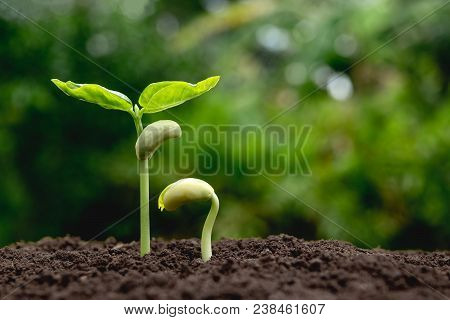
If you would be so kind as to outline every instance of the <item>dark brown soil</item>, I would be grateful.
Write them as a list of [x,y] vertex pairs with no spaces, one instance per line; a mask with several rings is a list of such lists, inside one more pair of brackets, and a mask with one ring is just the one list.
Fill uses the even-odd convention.
[[104,242],[84,242],[77,238],[67,237],[54,239],[45,238],[35,243],[19,243],[0,249],[0,296],[7,299],[336,299],[444,299],[450,296],[450,252],[404,252],[360,249],[348,243],[328,240],[308,241],[284,235],[264,239],[222,240],[213,245],[214,256],[207,264],[201,261],[198,239],[170,241],[153,241],[151,254],[140,259],[138,252],[138,243],[121,243],[111,238]]

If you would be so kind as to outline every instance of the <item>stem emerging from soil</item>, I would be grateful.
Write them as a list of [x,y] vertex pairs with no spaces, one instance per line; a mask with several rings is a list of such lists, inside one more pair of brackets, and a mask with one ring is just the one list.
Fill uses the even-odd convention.
[[219,208],[219,200],[216,194],[214,192],[211,199],[212,204],[204,225],[203,227],[201,239],[201,252],[203,261],[207,261],[212,257],[211,239],[212,231]]
[[[140,255],[143,256],[149,253],[151,249],[150,244],[150,227],[149,204],[149,182],[148,163],[148,159],[143,160],[138,160],[138,166],[140,181]],[[137,106],[135,104],[134,111],[130,111],[134,121],[138,139],[141,134],[143,130],[142,119],[142,114]]]
[[139,165],[140,187],[140,253],[142,257],[150,252],[150,228],[149,205],[149,183],[148,164],[148,160],[146,159],[144,160],[138,160]]

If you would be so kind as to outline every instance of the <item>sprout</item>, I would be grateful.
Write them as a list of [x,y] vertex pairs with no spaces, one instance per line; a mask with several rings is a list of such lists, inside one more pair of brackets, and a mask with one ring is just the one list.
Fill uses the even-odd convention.
[[162,191],[158,200],[158,206],[161,210],[165,209],[172,212],[182,205],[194,201],[203,201],[212,200],[211,208],[208,214],[202,231],[201,242],[201,252],[203,261],[207,261],[212,257],[211,240],[212,231],[219,208],[219,200],[212,187],[207,183],[205,181],[193,178],[185,178],[171,184]]
[[135,148],[139,164],[140,186],[140,209],[141,207],[140,218],[141,221],[140,228],[141,255],[144,255],[150,251],[150,230],[149,207],[149,184],[148,163],[148,159],[152,157],[154,153],[165,140],[172,138],[177,138],[181,136],[181,128],[176,122],[168,120],[162,120],[153,123],[147,126],[138,137]]
[[131,115],[135,125],[138,138],[136,145],[136,154],[138,159],[140,180],[141,232],[140,252],[142,256],[150,252],[150,241],[149,193],[148,160],[162,143],[167,139],[181,136],[181,130],[177,123],[168,120],[155,122],[143,129],[142,116],[146,113],[156,113],[174,107],[203,94],[215,87],[220,79],[219,75],[205,79],[195,84],[179,81],[166,81],[149,84],[141,93],[138,101],[139,105],[134,105],[127,96],[119,92],[108,89],[96,84],[78,84],[70,81],[64,82],[57,79],[50,80],[67,95],[87,102],[96,104],[106,109],[125,111]]

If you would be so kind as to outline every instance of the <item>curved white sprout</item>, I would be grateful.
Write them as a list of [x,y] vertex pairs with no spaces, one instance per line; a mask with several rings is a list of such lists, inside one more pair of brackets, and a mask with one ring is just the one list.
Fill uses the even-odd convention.
[[213,189],[209,184],[202,180],[193,178],[185,178],[171,184],[164,189],[161,193],[158,200],[158,206],[161,210],[165,209],[169,211],[173,211],[184,204],[195,201],[206,201],[211,200],[211,208],[206,219],[202,232],[201,241],[201,252],[203,261],[207,261],[212,257],[211,239],[212,231],[219,208],[219,200]]

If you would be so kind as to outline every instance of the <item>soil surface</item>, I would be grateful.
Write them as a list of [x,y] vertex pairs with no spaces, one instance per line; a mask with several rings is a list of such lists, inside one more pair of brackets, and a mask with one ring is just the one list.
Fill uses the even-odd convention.
[[45,238],[35,243],[17,243],[0,249],[0,297],[8,299],[337,299],[447,299],[450,295],[450,252],[393,251],[360,249],[348,243],[334,240],[306,241],[291,236],[281,235],[263,239],[221,240],[213,244],[213,258],[205,264],[200,258],[199,239],[167,241],[153,241],[151,254],[140,259],[138,243],[122,243],[110,238],[103,242],[85,242],[76,237]]

